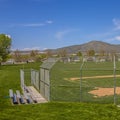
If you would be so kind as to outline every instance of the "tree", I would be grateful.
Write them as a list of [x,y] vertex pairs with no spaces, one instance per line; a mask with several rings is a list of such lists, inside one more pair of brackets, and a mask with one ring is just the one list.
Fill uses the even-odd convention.
[[21,62],[22,61],[21,57],[22,59],[21,55],[22,56],[19,50],[15,50],[17,51],[14,51],[14,56],[13,57],[16,62]]
[[1,55],[0,58],[0,64],[1,66],[2,59]]
[[115,50],[111,50],[110,55],[111,53],[111,60],[113,61],[114,60],[114,56],[116,56],[116,51]]
[[0,60],[1,58],[0,62],[5,61],[6,61],[10,52],[11,42],[12,42],[11,37],[5,34],[0,34]]
[[42,58],[42,55],[38,54],[40,55],[36,55],[36,57],[35,61],[37,62],[41,62]]
[[66,57],[67,55],[67,51],[64,49],[63,49],[59,51],[59,56],[62,57]]
[[83,55],[81,51],[78,51],[77,56],[81,57],[80,58],[81,61],[83,59]]
[[47,58],[48,58],[52,57],[52,53],[51,50],[47,50],[46,53]]
[[77,54],[77,56],[81,57],[82,56],[82,52],[79,51]]
[[91,49],[92,50],[88,50],[87,52],[88,56],[94,56],[95,55],[95,51]]
[[38,54],[38,51],[37,50],[33,50],[30,52],[30,56],[32,60],[35,60],[35,58]]
[[105,50],[100,50],[99,55],[101,56],[105,56]]

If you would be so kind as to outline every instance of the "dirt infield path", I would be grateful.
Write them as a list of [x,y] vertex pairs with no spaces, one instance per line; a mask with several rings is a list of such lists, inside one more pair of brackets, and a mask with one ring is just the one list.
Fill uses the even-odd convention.
[[[95,98],[100,97],[107,96],[114,95],[114,88],[98,88],[98,89],[90,91],[91,92],[87,92],[94,95],[94,97],[97,97]],[[116,94],[120,94],[120,87],[116,87]]]
[[[114,88],[98,88],[100,87],[97,88],[94,90],[89,91],[88,93],[93,94],[95,98],[106,96],[114,95]],[[115,76],[111,75],[104,75],[100,76],[92,76],[86,77],[82,77],[82,79],[90,79],[103,78],[112,78]],[[78,77],[75,77],[71,78],[64,78],[64,80],[72,80],[70,81],[80,80],[80,78]],[[116,87],[116,94],[120,94],[120,87]],[[120,75],[116,75],[116,77],[120,77]]]
[[[115,76],[111,75],[104,75],[100,76],[92,76],[86,77],[82,77],[82,79],[90,79],[103,78],[113,78]],[[64,78],[65,80],[69,80],[73,81],[76,80],[80,80],[80,78],[76,77],[72,78]],[[120,75],[116,75],[116,77],[120,77]]]

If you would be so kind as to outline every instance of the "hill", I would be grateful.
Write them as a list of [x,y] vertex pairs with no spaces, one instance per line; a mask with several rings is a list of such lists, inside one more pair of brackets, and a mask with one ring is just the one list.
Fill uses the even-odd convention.
[[55,54],[62,50],[66,50],[65,51],[70,54],[75,53],[77,53],[79,51],[83,52],[87,51],[91,49],[95,51],[96,52],[101,52],[99,51],[104,50],[106,52],[118,52],[116,53],[120,52],[120,45],[111,44],[104,42],[100,41],[97,41],[93,40],[95,41],[91,41],[89,42],[84,44],[78,45],[69,46],[56,49],[49,49],[45,50],[45,52],[49,51]]

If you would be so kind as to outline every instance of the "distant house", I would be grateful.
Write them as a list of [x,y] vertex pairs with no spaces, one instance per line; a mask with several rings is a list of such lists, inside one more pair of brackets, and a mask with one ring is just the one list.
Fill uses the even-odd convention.
[[68,57],[62,57],[60,60],[60,62],[64,62],[65,63],[70,62],[70,58]]
[[69,57],[70,56],[66,57],[62,57],[60,61],[65,63],[68,62],[79,62],[80,61],[80,57],[79,56],[75,56]]
[[5,62],[2,62],[2,65],[6,65],[13,64],[15,63],[14,59],[10,59]]
[[73,59],[74,62],[79,62],[80,61],[80,57],[78,56],[74,56]]
[[98,61],[103,62],[107,61],[106,60],[105,58],[102,58]]
[[84,57],[83,60],[85,62],[93,62],[97,59],[93,56],[94,57],[91,56],[89,57]]
[[118,58],[118,61],[120,61],[120,58]]
[[120,53],[117,57],[117,60],[120,61]]

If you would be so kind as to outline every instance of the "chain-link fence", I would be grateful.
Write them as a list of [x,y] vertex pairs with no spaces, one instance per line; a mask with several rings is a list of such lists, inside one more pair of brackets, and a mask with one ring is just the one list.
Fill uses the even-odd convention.
[[21,87],[23,91],[25,90],[26,86],[31,86],[32,83],[31,78],[31,70],[29,69],[20,69],[20,77],[21,83]]
[[40,90],[40,82],[39,78],[40,80],[40,75],[38,70],[32,69],[31,70],[31,74],[30,72],[31,76],[31,85],[35,86],[37,90]]
[[41,94],[46,100],[50,101],[50,70],[54,64],[59,60],[57,59],[50,58],[45,61],[44,62],[40,67],[40,70],[38,71],[34,69],[26,69],[22,70],[21,68],[20,72],[21,86],[24,92],[24,90],[25,90],[27,86],[34,86]]
[[117,66],[114,70],[114,67],[113,62],[100,62],[98,63],[92,62],[78,63],[65,63],[59,62],[52,68],[51,75],[51,100],[56,101],[73,101],[88,102],[107,103],[112,103],[119,104],[120,102],[119,98],[120,96],[120,68],[119,70],[120,63],[118,62],[116,62],[116,66]]
[[116,66],[115,68],[113,62],[101,62],[97,63],[93,62],[85,62],[84,64],[79,62],[70,62],[66,63],[62,62],[58,62],[57,63],[58,59],[49,59],[40,66],[40,71],[32,70],[34,69],[29,70],[25,70],[25,72],[24,73],[21,69],[21,87],[24,88],[24,83],[26,86],[31,85],[35,86],[38,91],[49,101],[66,101],[71,102],[69,101],[84,102],[107,103],[112,103],[119,104],[120,102],[120,70],[119,65],[120,67],[120,62],[116,62]]

